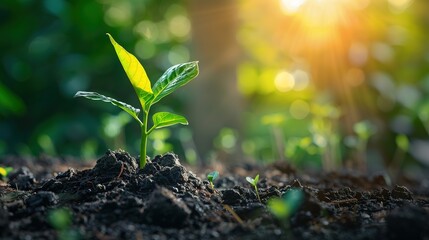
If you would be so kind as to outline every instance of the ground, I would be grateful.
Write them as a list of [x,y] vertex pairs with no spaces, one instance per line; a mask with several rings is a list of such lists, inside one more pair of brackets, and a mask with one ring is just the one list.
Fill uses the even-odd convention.
[[[44,157],[31,161],[17,157],[4,157],[1,164],[8,164],[16,168],[7,182],[0,182],[0,239],[7,239],[429,239],[429,185],[427,180],[404,182],[400,185],[389,186],[382,175],[369,177],[334,173],[319,175],[298,173],[283,163],[261,167],[245,164],[229,169],[214,181],[214,189],[204,177],[210,170],[200,170],[195,174],[182,165],[176,155],[169,153],[152,159],[143,170],[139,170],[137,160],[124,151],[108,151],[93,167],[89,166],[84,170],[76,170],[64,159]],[[290,216],[283,218],[275,217],[267,206],[267,201],[273,198],[284,197],[294,191],[300,192],[301,196]],[[257,188],[262,202],[258,201],[253,187],[245,180],[245,176],[254,176],[258,173],[262,176]],[[73,167],[82,169],[82,163]]]

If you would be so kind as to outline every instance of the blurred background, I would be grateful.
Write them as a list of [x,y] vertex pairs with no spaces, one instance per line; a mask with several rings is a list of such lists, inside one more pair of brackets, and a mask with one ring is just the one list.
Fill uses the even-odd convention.
[[107,150],[121,148],[138,156],[140,136],[138,124],[127,115],[112,105],[72,98],[77,91],[96,91],[139,107],[137,98],[105,34],[110,32],[120,44],[140,60],[153,84],[167,68],[174,64],[196,60],[200,60],[200,75],[188,85],[161,101],[153,110],[166,110],[187,116],[191,125],[160,130],[152,135],[148,151],[151,156],[173,150],[185,161],[191,164],[205,164],[213,161],[224,162],[251,161],[272,162],[280,160],[300,169],[333,170],[347,168],[373,172],[387,171],[396,176],[403,171],[422,175],[429,166],[429,77],[429,2],[425,0],[246,0],[184,0],[180,1],[132,0],[1,0],[0,9],[0,156],[10,155],[33,156],[44,154],[59,156],[73,156],[86,160],[95,159]]

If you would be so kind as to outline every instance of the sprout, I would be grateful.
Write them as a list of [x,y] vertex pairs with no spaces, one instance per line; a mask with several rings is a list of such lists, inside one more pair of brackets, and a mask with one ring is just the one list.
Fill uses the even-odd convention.
[[[146,164],[147,141],[149,136],[154,130],[170,126],[177,124],[188,125],[188,122],[185,117],[168,112],[159,112],[152,115],[152,126],[149,128],[149,114],[152,106],[163,98],[189,82],[197,76],[199,72],[198,65],[196,61],[176,65],[171,67],[152,85],[144,69],[135,56],[126,51],[123,47],[118,44],[110,34],[107,34],[123,67],[123,68],[131,83],[140,102],[141,110],[130,105],[110,97],[105,96],[95,92],[88,92],[80,91],[76,93],[75,97],[84,97],[92,100],[96,100],[110,103],[120,108],[133,117],[139,124],[141,128],[140,167],[142,170]],[[139,118],[141,111],[143,116]]]
[[254,187],[256,194],[256,195],[258,199],[260,203],[261,201],[260,196],[259,196],[257,184],[259,180],[259,173],[255,178],[247,177],[246,178],[247,181]]
[[10,173],[11,171],[12,173],[13,169],[12,167],[1,167],[0,165],[0,179],[4,178],[8,178],[7,177]]
[[283,196],[282,198],[275,197],[268,200],[267,205],[272,214],[278,218],[282,220],[286,220],[288,218],[297,211],[301,204],[302,204],[304,195],[301,189],[289,189]]
[[211,172],[207,175],[208,182],[209,181],[212,188],[214,188],[214,186],[213,181],[219,176],[219,172],[215,171]]
[[362,160],[361,165],[362,170],[366,171],[367,165],[367,158],[366,154],[368,142],[370,137],[376,133],[376,126],[371,123],[370,121],[364,120],[365,121],[361,121],[354,124],[353,129],[356,134],[358,138],[358,142],[357,147],[358,152],[361,156]]

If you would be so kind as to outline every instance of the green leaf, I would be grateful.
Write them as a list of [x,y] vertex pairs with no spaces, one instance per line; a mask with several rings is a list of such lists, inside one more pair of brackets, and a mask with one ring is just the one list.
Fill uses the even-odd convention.
[[175,114],[167,112],[160,112],[153,115],[153,126],[149,132],[153,130],[154,129],[156,129],[173,125],[177,124],[188,125],[188,122],[185,117]]
[[7,172],[5,168],[1,167],[0,168],[0,176],[4,176],[3,177],[7,176]]
[[74,97],[84,97],[88,99],[101,101],[110,103],[120,108],[129,114],[134,118],[141,124],[142,124],[140,120],[137,115],[139,114],[140,110],[140,109],[135,108],[130,105],[117,100],[110,97],[105,96],[95,92],[90,92],[78,91],[75,95]]
[[65,208],[60,208],[58,209],[54,209],[49,212],[47,217],[48,221],[52,226],[53,227],[58,230],[64,230],[68,228],[72,222],[72,215],[69,209]]
[[285,201],[281,198],[276,197],[269,199],[267,203],[268,207],[268,209],[278,218],[283,219],[289,217],[291,211],[289,205],[285,203]]
[[127,75],[139,98],[142,107],[144,107],[146,103],[146,100],[151,98],[153,92],[151,88],[151,84],[149,79],[143,67],[134,55],[125,50],[121,45],[120,46],[108,32],[107,34],[124,69]]
[[250,177],[246,177],[246,182],[247,180],[250,184],[255,185],[254,180],[254,179]]
[[257,184],[259,181],[259,174],[257,175],[256,176],[254,180],[255,185],[257,185]]
[[[152,105],[159,101],[164,97],[171,93],[180,87],[188,83],[198,75],[199,71],[198,66],[198,61],[193,61],[195,62],[190,62],[176,65],[169,68],[158,80],[153,87],[153,97],[150,102],[147,102],[147,104]],[[145,106],[146,110],[149,106]]]
[[269,209],[277,218],[281,219],[285,219],[289,217],[297,211],[302,204],[304,199],[304,194],[302,190],[298,189],[289,189],[283,196],[282,198],[277,198],[277,197],[269,199],[267,203]]
[[407,152],[409,148],[409,141],[407,136],[402,134],[396,136],[396,143],[397,145],[402,151]]
[[210,172],[207,176],[207,179],[211,182],[212,182],[219,176],[219,172],[215,171],[212,171],[214,172]]

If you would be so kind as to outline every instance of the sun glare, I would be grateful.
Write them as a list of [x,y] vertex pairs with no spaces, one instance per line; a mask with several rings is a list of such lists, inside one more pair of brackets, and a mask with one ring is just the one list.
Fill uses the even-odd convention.
[[298,11],[300,7],[304,4],[306,0],[281,0],[280,2],[282,11],[286,14],[292,14]]
[[[287,49],[289,54],[295,59],[305,59],[306,64],[310,65],[310,74],[314,81],[323,85],[332,86],[333,81],[337,81],[336,84],[340,90],[340,85],[344,83],[338,83],[344,78],[344,74],[347,70],[347,57],[353,43],[359,40],[361,36],[359,34],[362,30],[360,26],[361,13],[369,6],[369,0],[278,0],[279,6],[283,15],[283,26],[282,45]],[[287,91],[289,81],[284,80],[285,78],[279,78],[276,82],[276,88],[282,91]],[[353,59],[360,62],[365,61],[365,52],[357,48],[350,54],[363,53]],[[353,85],[359,85],[362,79],[358,74],[351,74],[356,81],[352,81]],[[399,0],[388,0],[391,1],[401,1]]]
[[340,27],[347,27],[350,13],[355,10],[361,10],[368,5],[368,0],[280,0],[280,5],[281,9],[284,14],[293,18],[292,20],[297,24],[294,25],[299,25],[299,31],[306,32],[307,40],[313,41],[315,43],[328,41],[335,36],[335,32],[337,32]]

